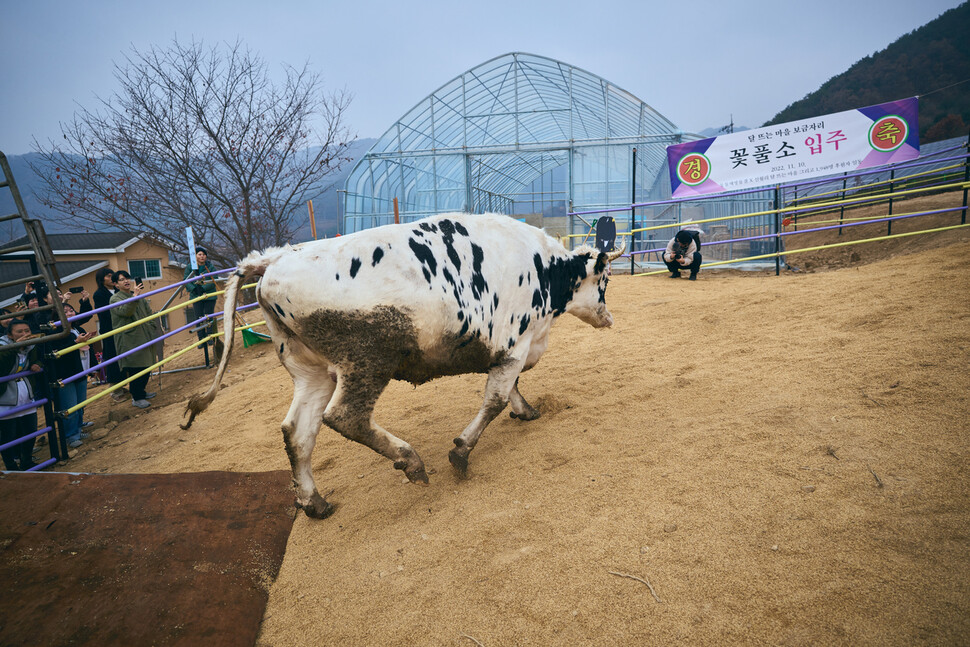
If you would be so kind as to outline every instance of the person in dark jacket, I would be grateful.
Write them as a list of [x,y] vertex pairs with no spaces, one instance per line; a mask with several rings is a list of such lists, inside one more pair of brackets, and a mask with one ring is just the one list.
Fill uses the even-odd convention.
[[[35,380],[31,375],[14,380],[0,383],[0,444],[5,444],[33,433],[37,430],[37,417],[36,408],[27,410],[8,416],[7,412],[35,400]],[[25,320],[14,319],[7,324],[7,333],[0,338],[0,374],[5,376],[30,371],[37,374],[42,370],[41,353],[37,346],[28,346],[4,351],[3,347],[31,336],[31,328]],[[0,452],[6,470],[27,470],[35,466],[32,458],[34,439],[30,439],[18,445]]]
[[[55,399],[58,412],[62,412],[84,401],[87,394],[87,380],[86,376],[55,389]],[[85,370],[85,347],[55,359],[53,365],[53,375],[58,380],[64,380]],[[83,417],[83,408],[64,417],[64,431],[65,441],[70,449],[76,448],[82,445],[87,434],[82,435]],[[51,350],[63,350],[79,343],[83,343],[96,335],[95,331],[87,332],[74,321],[71,328],[71,336],[50,342]],[[75,311],[70,304],[64,303],[64,310],[68,318],[75,316]],[[90,302],[82,301],[86,306],[86,311],[92,310]],[[54,312],[51,317],[53,321],[57,321],[57,316]]]
[[[101,268],[95,276],[98,288],[93,296],[96,309],[107,306],[115,292],[115,287],[112,277],[114,271],[110,268]],[[115,362],[105,366],[105,374],[107,383],[113,385],[123,380],[119,362]],[[114,358],[117,355],[114,336],[101,340],[102,350],[102,363]],[[98,331],[101,336],[112,330],[112,320],[110,311],[98,313]],[[112,392],[112,398],[118,402],[124,401],[128,396],[128,391],[125,387]]]
[[[183,281],[195,276],[201,276],[215,271],[213,264],[208,261],[206,248],[198,247],[196,251],[196,258],[198,269],[192,269],[190,264],[185,270]],[[191,299],[192,298],[201,297],[206,294],[212,294],[218,290],[214,277],[206,277],[185,285]],[[210,297],[192,303],[196,319],[213,314],[218,296],[214,295]],[[207,325],[196,332],[200,341],[209,335],[217,332],[217,326],[214,318],[210,318]],[[202,326],[202,322],[196,325]]]

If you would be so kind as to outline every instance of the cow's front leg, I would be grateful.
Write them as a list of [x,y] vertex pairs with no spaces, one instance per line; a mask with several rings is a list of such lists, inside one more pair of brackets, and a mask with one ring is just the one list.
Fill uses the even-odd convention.
[[389,381],[391,377],[350,370],[340,371],[336,390],[323,416],[323,422],[347,438],[365,445],[394,462],[394,467],[403,471],[411,482],[427,484],[429,480],[422,460],[410,444],[398,438],[375,423],[372,418],[373,409],[379,396]]
[[297,492],[296,506],[304,510],[309,517],[322,519],[328,517],[334,510],[334,506],[328,502],[319,494],[313,478],[311,458],[320,424],[322,414],[330,399],[335,387],[325,368],[311,376],[299,376],[291,371],[294,377],[294,397],[287,415],[282,424],[282,428],[286,450],[292,468],[293,482]]
[[534,420],[540,417],[540,412],[529,404],[520,393],[518,389],[518,376],[517,376],[510,395],[510,403],[512,410],[509,415],[512,419],[530,420]]
[[449,452],[449,460],[461,478],[467,478],[468,455],[475,446],[483,430],[507,405],[519,373],[524,363],[520,360],[514,360],[491,369],[487,380],[483,404],[478,414],[475,418],[454,441],[456,447]]

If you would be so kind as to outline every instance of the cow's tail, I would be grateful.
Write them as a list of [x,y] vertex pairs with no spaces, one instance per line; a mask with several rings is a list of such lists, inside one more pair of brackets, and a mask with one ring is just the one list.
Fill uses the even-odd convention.
[[225,291],[223,324],[224,330],[224,347],[219,365],[212,384],[206,392],[192,396],[183,415],[188,414],[189,418],[185,424],[180,424],[181,429],[188,429],[198,414],[204,411],[214,399],[221,385],[221,381],[227,367],[234,340],[234,323],[239,291],[247,279],[253,276],[262,276],[271,261],[271,257],[253,251],[242,261],[227,282]]

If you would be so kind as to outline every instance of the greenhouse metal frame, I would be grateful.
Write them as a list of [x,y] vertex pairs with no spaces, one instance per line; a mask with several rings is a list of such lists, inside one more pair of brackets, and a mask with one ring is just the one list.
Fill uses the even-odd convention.
[[[695,139],[634,95],[590,72],[547,57],[518,52],[499,56],[468,70],[438,88],[396,121],[352,169],[342,193],[342,234],[395,222],[395,205],[402,223],[449,211],[505,213],[559,235],[587,233],[594,217],[572,214],[670,198],[669,180],[666,170],[666,146]],[[620,230],[661,221],[672,215],[639,212],[635,214],[613,214]]]

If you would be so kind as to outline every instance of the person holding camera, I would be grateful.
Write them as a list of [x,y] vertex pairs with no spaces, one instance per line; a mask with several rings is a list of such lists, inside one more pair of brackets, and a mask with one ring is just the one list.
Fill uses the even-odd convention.
[[[24,310],[31,310],[50,303],[50,292],[47,283],[42,279],[35,281],[26,282],[24,294],[20,298],[25,305]],[[41,332],[41,326],[49,321],[49,315],[45,312],[35,312],[24,315],[22,318],[29,326],[32,334],[37,334]]]
[[[115,291],[115,286],[112,280],[114,272],[111,268],[105,267],[98,270],[95,277],[97,289],[93,296],[96,309],[108,306]],[[123,380],[121,370],[118,362],[113,362],[104,367],[104,376],[108,384],[113,385]],[[101,363],[113,359],[117,355],[114,336],[101,339],[102,353]],[[112,330],[111,314],[109,310],[98,314],[98,331],[100,335],[105,335]],[[111,393],[112,399],[117,402],[125,400],[129,391],[124,387]]]
[[[152,314],[149,304],[145,298],[118,305],[111,309],[112,329],[115,330],[148,317]],[[115,346],[119,356],[126,352],[148,343],[155,339],[151,322],[144,322],[127,330],[119,332],[115,335]],[[112,280],[117,290],[110,300],[112,305],[141,295],[144,286],[134,281],[128,272],[120,270],[113,274]],[[153,363],[154,355],[151,347],[145,347],[119,360],[122,371],[128,377],[143,371]],[[149,400],[156,395],[145,391],[151,373],[146,373],[127,384],[132,398],[132,405],[139,408],[146,408],[150,406]]]
[[[37,430],[37,417],[36,408],[19,412],[8,416],[6,412],[34,401],[36,384],[33,376],[27,376],[0,384],[0,444],[5,444],[31,434]],[[0,374],[5,376],[29,371],[36,374],[42,370],[41,352],[37,346],[27,346],[5,351],[4,346],[29,338],[32,334],[29,324],[21,319],[13,319],[6,324],[6,334],[0,337]],[[0,452],[5,468],[11,471],[25,471],[35,466],[32,456],[35,441],[32,439]]]
[[[213,264],[208,261],[207,250],[202,247],[197,247],[195,251],[198,269],[193,269],[190,264],[186,269],[182,280],[186,280],[194,276],[201,276],[215,271]],[[211,294],[217,291],[217,286],[212,276],[202,278],[186,285],[190,298],[202,297],[207,294]],[[196,320],[214,313],[217,297],[213,295],[196,301],[192,304]],[[217,332],[217,326],[214,318],[210,318],[207,322],[197,322],[198,329],[197,334],[200,341],[209,335]],[[214,343],[210,340],[209,344]]]
[[682,229],[669,241],[663,255],[663,259],[668,269],[671,273],[670,278],[679,278],[681,269],[690,269],[689,280],[694,281],[696,277],[702,262],[702,256],[699,251],[700,245],[699,232],[692,230]]
[[[54,377],[58,380],[64,380],[77,374],[90,367],[90,348],[86,346],[53,360]],[[62,386],[55,391],[57,411],[66,411],[87,399],[87,378],[82,378]],[[69,448],[74,449],[81,446],[88,435],[81,430],[92,424],[83,422],[84,409],[82,408],[64,417],[64,432],[65,440]],[[51,350],[64,350],[78,343],[85,343],[97,334],[97,331],[87,332],[78,321],[71,323],[71,336],[50,342]],[[64,311],[68,318],[75,316],[76,312],[71,304],[64,303]],[[51,321],[59,321],[56,312],[51,312]],[[92,310],[90,304],[86,299],[81,302],[87,305],[86,311]]]

